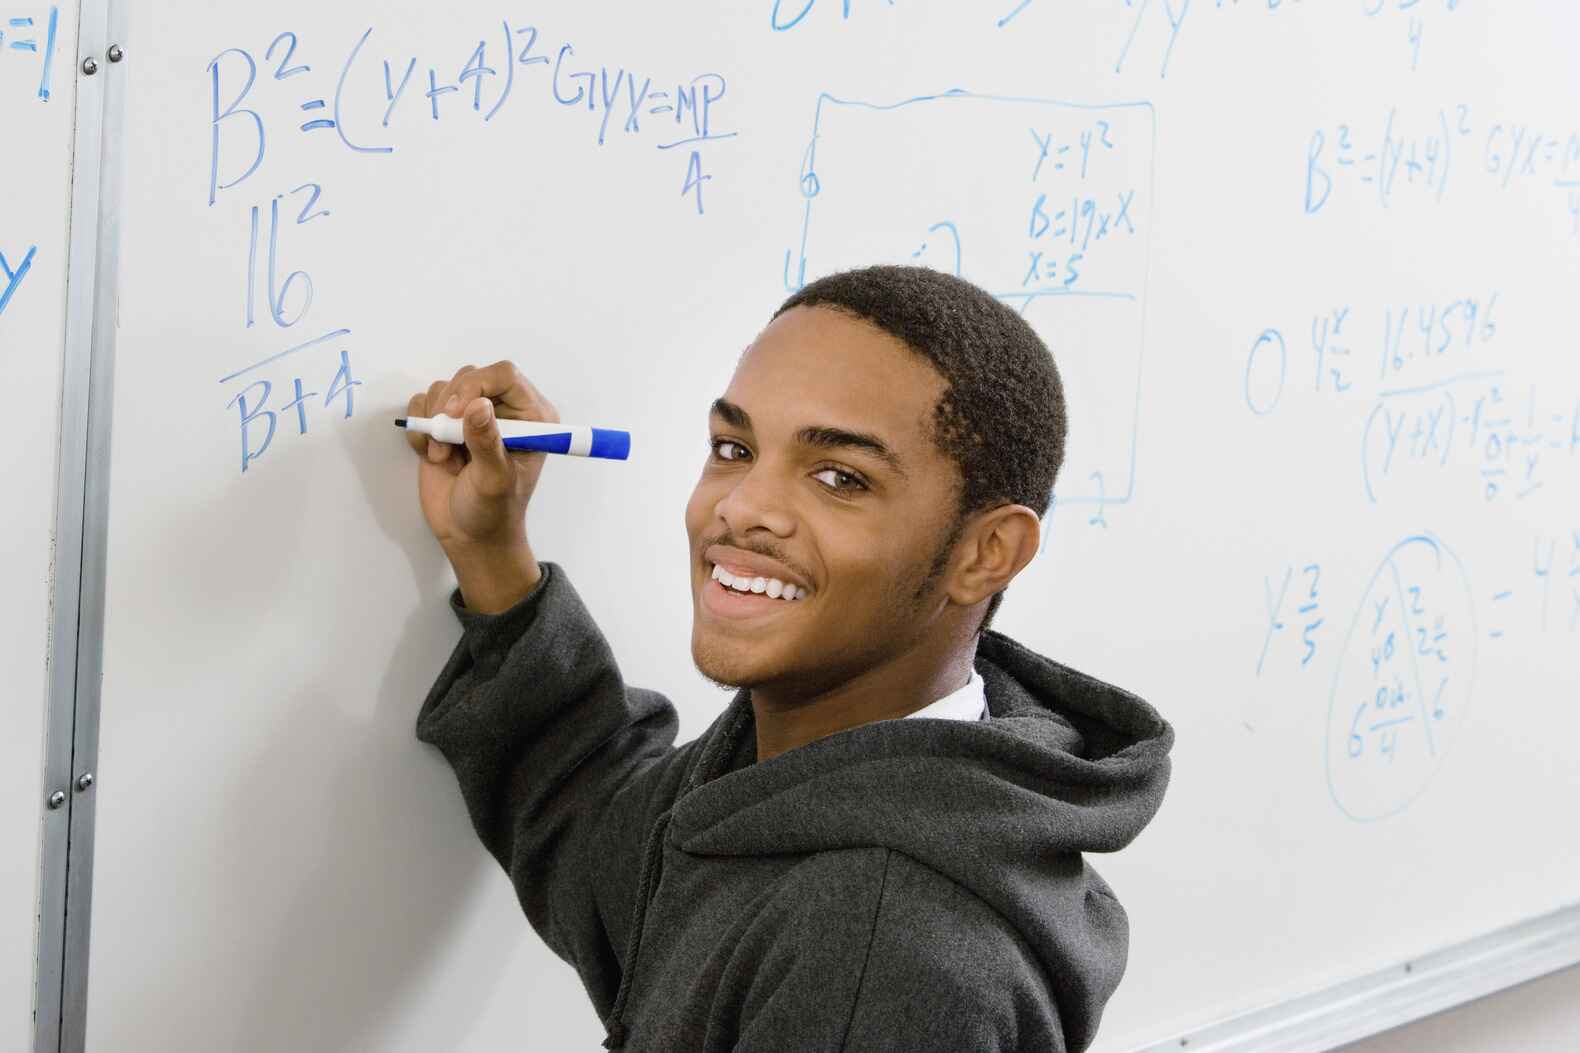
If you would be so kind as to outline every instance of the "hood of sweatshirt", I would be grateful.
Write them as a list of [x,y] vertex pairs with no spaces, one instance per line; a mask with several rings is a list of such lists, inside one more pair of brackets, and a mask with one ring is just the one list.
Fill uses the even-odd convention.
[[1173,729],[1150,704],[1131,693],[1053,661],[992,630],[980,639],[974,667],[983,678],[989,716],[982,721],[889,719],[843,731],[756,763],[755,722],[748,691],[742,689],[712,727],[669,818],[679,848],[699,856],[750,856],[881,846],[904,853],[967,888],[1015,925],[1049,972],[1063,1022],[1077,1049],[1093,1036],[1104,1004],[1120,982],[1128,950],[1128,924],[1107,886],[1083,859],[1083,853],[1116,851],[1131,842],[1158,810],[1168,781]]

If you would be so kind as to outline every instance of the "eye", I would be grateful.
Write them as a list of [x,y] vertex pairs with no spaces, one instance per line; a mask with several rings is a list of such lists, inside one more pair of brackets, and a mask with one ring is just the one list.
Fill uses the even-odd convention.
[[[744,456],[749,456],[749,452],[739,443],[729,439],[719,438],[710,440],[710,447],[714,456],[720,460],[729,461],[741,460]],[[733,451],[727,453],[726,449]]]
[[[856,474],[837,468],[830,467],[819,470],[813,477],[818,479],[835,491],[862,491],[868,488],[864,481]],[[833,481],[826,481],[821,478],[825,476],[831,476],[835,477]]]

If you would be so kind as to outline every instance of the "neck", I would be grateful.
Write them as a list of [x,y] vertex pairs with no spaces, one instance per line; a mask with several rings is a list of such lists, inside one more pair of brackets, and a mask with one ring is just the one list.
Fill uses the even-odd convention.
[[821,693],[808,697],[766,687],[753,688],[750,695],[755,717],[758,763],[836,732],[884,719],[902,718],[966,685],[970,677],[976,648],[972,646],[941,655],[922,648],[869,669]]

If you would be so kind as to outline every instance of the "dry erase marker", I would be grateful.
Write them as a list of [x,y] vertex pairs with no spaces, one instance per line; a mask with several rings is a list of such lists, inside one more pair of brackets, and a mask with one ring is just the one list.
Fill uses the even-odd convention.
[[[500,418],[495,418],[506,450],[544,452],[610,459],[628,459],[631,435],[627,431],[585,426]],[[396,418],[395,426],[428,435],[439,441],[458,445],[464,443],[462,419],[441,415],[429,418]]]

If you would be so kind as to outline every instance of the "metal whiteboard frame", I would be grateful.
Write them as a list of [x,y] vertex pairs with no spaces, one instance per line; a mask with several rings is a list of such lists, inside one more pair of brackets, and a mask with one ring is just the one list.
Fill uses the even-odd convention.
[[[34,1053],[84,1053],[86,1035],[96,783],[79,790],[76,779],[96,768],[99,730],[118,265],[124,166],[125,61],[109,63],[107,48],[126,39],[126,5],[119,0],[80,0],[73,74],[77,77],[65,339],[62,383],[51,626],[45,793],[65,792],[65,805],[43,812]],[[1138,1053],[1317,1053],[1394,1028],[1580,963],[1580,903],[1345,982],[1138,1048]],[[91,56],[99,66],[97,76],[84,76],[81,63]]]
[[1318,1053],[1383,1032],[1580,963],[1580,903],[1312,993],[1235,1016],[1215,1024],[1135,1049],[1138,1053]]
[[[46,799],[41,828],[41,884],[35,976],[34,1053],[83,1050],[86,1015],[86,973],[96,786],[79,782],[96,765],[99,693],[102,672],[103,606],[115,286],[118,246],[121,66],[106,55],[125,13],[109,11],[109,0],[79,0],[76,44],[70,61],[75,84],[69,239],[49,643],[49,689],[44,789]],[[61,806],[49,807],[48,798],[59,791],[65,795]],[[97,66],[92,76],[84,68],[89,58]]]

